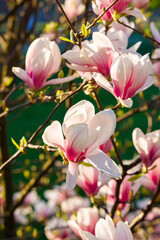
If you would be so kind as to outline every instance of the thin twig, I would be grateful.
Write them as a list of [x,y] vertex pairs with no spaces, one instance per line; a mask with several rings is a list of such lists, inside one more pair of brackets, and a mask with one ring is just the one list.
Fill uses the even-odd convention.
[[[39,132],[50,120],[52,116],[58,108],[59,106],[69,98],[76,94],[77,93],[83,88],[87,81],[84,81],[78,88],[69,95],[65,97],[62,101],[59,102],[50,114],[49,116],[43,124],[39,127],[38,128],[32,135],[29,140],[25,145],[23,150],[27,149],[27,145],[31,143],[34,139],[35,137]],[[9,164],[14,161],[17,157],[21,155],[23,151],[19,150],[16,153],[3,164],[0,167],[0,172]]]
[[123,21],[117,20],[118,23],[130,29],[131,29],[136,32],[142,35],[143,37],[148,39],[159,45],[160,45],[160,42],[159,42],[156,40],[146,35],[142,32],[134,28],[133,28],[130,26],[124,23]]
[[148,204],[145,209],[144,209],[133,219],[129,225],[129,226],[133,232],[134,227],[135,228],[138,223],[143,221],[147,215],[151,210],[153,206],[160,191],[160,179],[156,190],[152,198]]

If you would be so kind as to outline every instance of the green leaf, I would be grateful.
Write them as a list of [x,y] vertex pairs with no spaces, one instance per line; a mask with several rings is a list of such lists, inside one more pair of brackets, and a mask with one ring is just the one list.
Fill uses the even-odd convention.
[[59,37],[61,40],[69,42],[73,44],[75,43],[69,39],[65,37]]
[[11,138],[12,143],[15,145],[18,150],[20,150],[20,146],[17,144],[13,138]]
[[133,182],[137,180],[142,176],[145,174],[143,173],[139,173],[141,174],[138,174],[128,179],[128,181]]
[[84,23],[81,27],[81,30],[84,37],[87,37],[88,33],[87,29]]

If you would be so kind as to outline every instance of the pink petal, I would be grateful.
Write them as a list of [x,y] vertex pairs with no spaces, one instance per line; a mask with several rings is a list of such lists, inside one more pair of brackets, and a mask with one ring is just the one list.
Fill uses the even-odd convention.
[[88,126],[85,124],[78,124],[76,125],[72,125],[68,128],[67,129],[65,134],[66,138],[66,155],[69,160],[74,161],[75,161],[75,159],[81,152],[85,150],[88,139]]
[[80,123],[80,124],[84,123],[88,124],[88,123],[93,117],[95,113],[95,110],[93,104],[88,101],[84,100],[81,101],[69,108],[65,115],[64,120],[63,127],[63,131],[65,135],[66,133],[66,129],[70,127],[68,126],[72,126],[71,125]]
[[113,94],[114,95],[113,91],[113,87],[112,86],[109,82],[102,74],[98,73],[94,73],[93,76],[94,79],[97,83],[99,85],[103,88],[107,90]]
[[55,147],[59,146],[63,151],[64,149],[64,138],[62,133],[61,124],[57,121],[53,121],[51,125],[46,128],[42,136],[42,138],[45,144],[49,145],[50,146]]
[[74,189],[74,188],[76,185],[78,174],[78,169],[79,165],[80,164],[69,161],[69,163],[67,173],[66,180],[66,184],[69,190],[70,188],[70,190]]
[[93,155],[86,156],[86,157],[91,164],[99,170],[108,176],[112,178],[119,178],[121,177],[121,173],[119,168],[113,160],[106,154],[100,150],[98,149],[96,149],[93,153]]
[[29,47],[26,55],[25,65],[26,71],[30,73],[32,71],[32,67],[31,64],[32,60],[37,53],[39,53],[40,50],[43,49],[44,45],[44,39],[42,38],[38,38],[32,42]]
[[133,236],[131,231],[128,225],[125,223],[121,221],[119,221],[116,227],[115,240],[133,240]]
[[79,77],[79,74],[77,74],[67,77],[54,79],[48,80],[46,83],[45,81],[45,86],[50,85],[61,84],[72,81]]
[[32,89],[34,89],[35,88],[32,80],[27,73],[27,72],[22,69],[18,67],[12,67],[12,71],[14,74],[25,82],[26,82],[27,85]]
[[[97,238],[92,234],[89,232],[83,231],[81,231],[79,232],[83,240],[98,240],[98,238]],[[106,240],[107,240],[107,239],[106,238]]]
[[92,152],[93,150],[108,140],[110,136],[114,133],[116,125],[116,117],[114,113],[110,108],[109,110],[105,110],[98,113],[93,117],[89,123],[89,141],[86,148],[88,149],[87,152],[88,153]]
[[97,222],[95,231],[96,233],[96,237],[99,239],[111,240],[115,240],[115,229],[112,219],[108,216],[106,216],[106,220],[101,218],[98,222]]
[[142,21],[146,21],[146,19],[144,15],[143,15],[141,10],[137,8],[131,9],[132,8],[128,8],[124,10],[120,13],[128,13],[126,14],[131,15],[142,20]]
[[73,231],[76,235],[80,237],[79,231],[81,230],[81,229],[77,223],[73,220],[71,220],[67,221],[67,222],[69,226]]
[[133,143],[136,149],[140,155],[147,155],[149,153],[148,144],[146,140],[145,136],[142,131],[139,128],[135,128],[133,131],[132,135]]
[[160,33],[156,27],[154,23],[155,22],[151,22],[150,24],[150,28],[153,35],[156,41],[160,41]]

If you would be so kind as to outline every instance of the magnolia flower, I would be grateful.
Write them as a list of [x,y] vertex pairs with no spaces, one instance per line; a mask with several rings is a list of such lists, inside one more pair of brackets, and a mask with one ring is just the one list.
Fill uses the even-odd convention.
[[140,56],[140,54],[133,53],[129,52],[123,54],[116,58],[112,64],[110,73],[111,75],[111,82],[107,81],[107,80],[102,74],[98,73],[93,73],[93,77],[97,83],[98,84],[113,94],[123,105],[127,107],[131,107],[133,103],[133,102],[131,98],[140,92],[151,86],[154,82],[154,79],[149,76],[149,75],[152,65],[147,53],[145,56]]
[[86,198],[79,196],[75,196],[71,197],[67,199],[62,201],[61,204],[61,211],[68,214],[69,215],[73,214],[74,212],[79,210],[80,208],[84,208],[85,206],[85,208],[90,206],[90,200],[87,198]]
[[81,237],[79,233],[81,231],[88,231],[93,234],[95,234],[95,228],[97,221],[98,223],[99,218],[98,209],[95,207],[91,208],[82,208],[78,210],[76,220],[74,216],[73,217],[74,220],[72,220],[72,219],[68,221],[68,224],[70,227],[75,233],[77,235],[80,237]]
[[76,17],[81,14],[84,10],[85,9],[85,5],[81,3],[83,2],[80,0],[65,0],[64,4],[64,8],[65,12],[70,19],[72,19]]
[[[78,175],[78,168],[80,163],[85,159],[86,159],[94,166],[99,170],[103,172],[107,175],[114,178],[118,178],[121,176],[120,171],[118,167],[111,158],[98,148],[98,146],[105,142],[113,133],[115,129],[116,123],[116,118],[114,112],[111,110],[105,110],[100,112],[95,115],[95,110],[93,105],[88,101],[83,100],[74,105],[69,109],[65,115],[64,119],[63,126],[57,121],[53,121],[51,125],[46,128],[44,132],[42,137],[44,142],[48,145],[54,147],[58,147],[61,155],[68,166],[66,183],[69,189],[73,189],[75,187]],[[65,136],[65,140],[63,136],[63,132]]]
[[[113,21],[113,16],[116,10],[118,14],[125,14],[132,15],[144,21],[146,21],[146,19],[140,10],[137,8],[131,9],[133,8],[127,8],[130,2],[131,4],[132,0],[120,0],[112,6],[102,17],[102,20],[109,22]],[[103,12],[102,11],[103,6],[106,10],[108,8],[110,4],[114,2],[114,0],[96,0],[95,3],[92,3],[92,7],[94,12],[98,15],[99,15]]]
[[69,228],[67,224],[64,220],[60,218],[60,219],[53,217],[55,218],[53,218],[48,221],[47,222],[45,229],[45,234],[48,240],[63,240],[70,239],[71,234],[72,232],[70,228]]
[[138,185],[142,185],[145,186],[145,187],[153,192],[156,190],[160,179],[160,159],[158,159],[150,166],[150,170],[149,168],[148,173],[144,174],[141,178],[134,182],[134,183]]
[[45,219],[51,216],[52,214],[53,216],[54,210],[54,209],[47,204],[44,200],[41,200],[34,205],[35,215],[36,220],[40,221]]
[[121,240],[133,240],[133,237],[130,229],[127,223],[125,223],[121,221],[119,221],[115,228],[113,221],[109,215],[107,215],[105,219],[100,218],[96,225],[95,230],[95,236],[89,232],[84,231],[80,231],[80,234],[83,240]]
[[[119,199],[121,203],[118,205],[118,209],[123,209],[126,205],[127,201],[129,200],[131,189],[132,186],[130,181],[128,181],[128,177],[129,179],[128,175],[127,177],[125,177],[120,187],[119,198]],[[117,182],[113,179],[109,181],[107,185],[108,186],[107,193],[107,205],[110,206],[114,204],[116,197],[116,192]]]
[[55,41],[51,42],[46,38],[38,38],[32,42],[28,50],[26,55],[25,66],[25,70],[22,69],[18,67],[13,67],[12,70],[15,75],[20,78],[33,90],[38,90],[46,86],[52,84],[50,85],[57,84],[67,82],[72,80],[75,79],[75,76],[67,77],[66,78],[52,79],[48,81],[46,81],[50,76],[51,75],[57,71],[61,63],[61,54],[58,46]]
[[139,128],[135,128],[137,129],[134,129],[133,134],[132,132],[133,143],[136,149],[140,155],[142,162],[146,167],[148,167],[152,165],[154,161],[160,158],[160,130],[157,130],[146,134],[146,136]]
[[88,196],[95,195],[97,195],[96,194],[102,185],[108,182],[110,178],[109,179],[106,175],[105,178],[102,183],[101,181],[101,177],[102,173],[101,173],[95,168],[91,166],[86,166],[81,164],[79,167],[79,173],[77,181],[77,185],[81,187],[85,192]]
[[87,40],[82,43],[82,47],[81,49],[77,46],[63,54],[62,57],[68,60],[71,64],[72,65],[66,65],[70,68],[75,70],[79,72],[82,77],[84,72],[90,72],[91,74],[94,72],[98,72],[104,75],[105,76],[109,76],[110,74],[110,68],[112,63],[114,59],[118,54],[115,50],[111,42],[108,37],[101,33],[97,32],[96,32],[92,34],[92,39],[91,41],[87,41]]

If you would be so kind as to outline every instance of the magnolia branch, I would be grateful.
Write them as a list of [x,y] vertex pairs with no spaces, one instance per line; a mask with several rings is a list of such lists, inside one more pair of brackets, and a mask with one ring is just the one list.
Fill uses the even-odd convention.
[[4,163],[0,166],[0,173],[3,169],[4,170],[5,167],[12,162],[19,156],[26,151],[26,150],[28,146],[28,144],[29,144],[33,141],[35,137],[46,124],[48,123],[55,112],[62,104],[64,102],[69,98],[71,97],[80,91],[85,85],[87,81],[84,81],[79,87],[67,96],[57,104],[48,117],[44,123],[40,126],[38,128],[32,135],[27,143],[25,144],[23,149],[19,150],[10,158]]
[[160,191],[160,179],[159,182],[155,193],[154,193],[152,198],[145,209],[142,210],[132,221],[129,225],[129,226],[131,229],[133,231],[137,224],[143,221],[147,215],[151,210],[152,209],[158,195]]
[[159,42],[152,38],[146,35],[142,32],[134,28],[133,28],[130,26],[124,23],[123,21],[117,20],[118,23],[130,29],[131,29],[139,34],[141,34],[143,37],[148,39],[159,45],[160,45],[160,42]]

